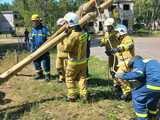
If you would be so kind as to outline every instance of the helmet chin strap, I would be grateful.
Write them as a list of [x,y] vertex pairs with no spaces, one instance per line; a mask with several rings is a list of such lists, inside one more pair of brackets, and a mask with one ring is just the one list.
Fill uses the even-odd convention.
[[77,25],[72,27],[75,31],[80,32],[82,31],[82,29],[80,25]]

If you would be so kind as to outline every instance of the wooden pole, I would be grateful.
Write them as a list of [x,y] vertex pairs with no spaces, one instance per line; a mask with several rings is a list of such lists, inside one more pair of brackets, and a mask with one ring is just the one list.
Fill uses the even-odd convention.
[[[90,0],[89,2],[85,3],[79,7],[79,8],[76,12],[77,15],[81,16],[82,13],[86,13],[90,10],[93,9],[94,3],[95,5],[95,0]],[[60,28],[50,37],[49,38],[46,42],[47,42],[51,40],[57,36],[57,35],[61,33],[66,29],[66,25],[64,25]]]
[[[57,36],[53,39],[50,40],[41,47],[34,52],[32,54],[25,58],[17,64],[12,67],[8,70],[0,75],[0,84],[1,84],[7,80],[12,76],[18,72],[27,65],[45,53],[51,48],[55,46],[60,42],[61,42],[66,35],[68,35],[68,33],[64,32],[63,32]],[[87,21],[96,17],[97,16],[97,12],[95,11],[96,12],[91,12],[87,14],[83,17],[82,17],[80,21],[80,25],[83,26]],[[109,5],[112,1],[113,0],[108,0],[106,5],[105,1],[102,5],[104,10],[104,7],[105,9],[104,4],[108,7],[108,3]]]

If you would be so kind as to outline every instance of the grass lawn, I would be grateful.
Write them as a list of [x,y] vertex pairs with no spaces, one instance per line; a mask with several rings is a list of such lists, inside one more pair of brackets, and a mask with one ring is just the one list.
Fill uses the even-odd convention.
[[[11,120],[127,120],[135,115],[133,115],[132,105],[129,101],[129,103],[115,99],[114,94],[112,90],[112,84],[111,80],[108,80],[107,75],[107,61],[102,61],[92,56],[89,61],[89,68],[90,76],[88,80],[88,89],[91,95],[92,102],[84,104],[81,101],[73,103],[69,103],[65,101],[66,89],[64,82],[61,84],[56,82],[55,59],[55,51],[51,52],[52,66],[52,81],[48,83],[42,80],[37,81],[33,80],[34,70],[32,64],[26,66],[23,70],[19,72],[17,76],[12,77],[9,81],[0,86],[0,91],[4,91],[6,94],[6,101],[11,101],[0,105],[0,119]],[[14,52],[9,51],[11,52],[7,52],[7,56],[0,62],[0,73],[1,73],[16,63],[15,56]],[[20,60],[29,54],[26,52],[21,52],[19,55]]]

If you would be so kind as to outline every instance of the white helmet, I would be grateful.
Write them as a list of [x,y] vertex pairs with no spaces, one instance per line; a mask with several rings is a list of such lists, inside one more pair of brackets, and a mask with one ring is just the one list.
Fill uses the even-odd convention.
[[114,18],[107,18],[104,22],[104,26],[112,26],[115,22]]
[[79,23],[80,17],[76,14],[72,12],[67,13],[64,17],[64,18],[67,22],[70,27],[72,27],[78,25],[79,25]]
[[119,35],[123,35],[127,34],[127,27],[125,25],[119,24],[115,27],[115,31],[118,31]]
[[64,25],[66,21],[64,18],[59,18],[57,21],[57,25],[60,26]]

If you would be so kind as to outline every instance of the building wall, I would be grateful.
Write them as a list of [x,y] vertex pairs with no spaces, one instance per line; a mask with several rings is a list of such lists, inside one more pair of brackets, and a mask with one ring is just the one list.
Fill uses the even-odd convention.
[[1,12],[0,17],[0,32],[3,33],[3,32],[7,33],[8,32],[9,33],[14,31],[15,30],[14,19],[14,15],[12,11],[4,11],[6,12]]
[[[105,9],[103,14],[102,15],[102,19],[101,17],[97,17],[97,21],[96,21],[94,26],[95,32],[96,33],[97,33],[101,32],[100,28],[101,29],[100,23],[104,23],[105,20],[109,17],[114,17],[115,19],[120,18],[121,22],[120,20],[121,23],[126,25],[127,26],[129,31],[132,31],[132,27],[134,23],[134,1],[132,0],[118,0],[118,3],[116,0],[113,4],[113,6],[117,6],[116,7],[114,10],[114,13],[112,9],[112,12],[111,9]],[[124,5],[129,5],[129,10],[124,10],[124,6],[127,7]],[[104,29],[106,29],[105,27]]]

